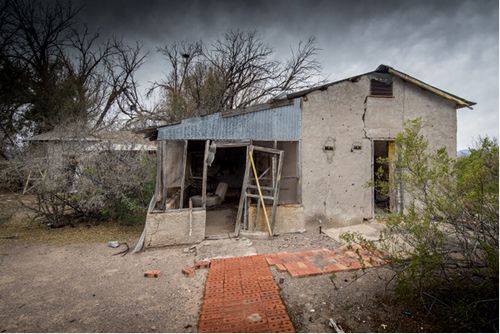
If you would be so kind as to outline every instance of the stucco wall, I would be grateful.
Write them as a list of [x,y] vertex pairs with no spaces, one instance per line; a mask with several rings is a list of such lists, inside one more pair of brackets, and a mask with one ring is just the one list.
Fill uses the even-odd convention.
[[[303,214],[303,206],[296,204],[288,204],[284,205],[278,205],[277,207],[275,227],[273,232],[276,234],[303,232],[305,231],[305,222]],[[249,217],[248,218],[251,232],[252,231],[268,232],[268,230],[264,215],[264,210],[260,208],[258,219],[256,221],[256,206],[250,206],[248,213]],[[268,214],[268,218],[271,222],[272,207],[265,207]]]
[[[364,218],[372,218],[372,189],[366,186],[372,176],[372,149],[371,140],[376,139],[393,139],[402,129],[405,120],[421,117],[428,123],[422,133],[428,138],[431,149],[446,146],[451,155],[456,155],[456,111],[453,104],[446,100],[396,78],[393,84],[394,98],[369,97],[370,79],[365,75],[356,82],[347,81],[331,86],[326,91],[315,91],[302,100],[302,135],[301,144],[302,198],[306,219],[317,215],[324,216],[335,225],[347,225],[361,223]],[[329,163],[327,156],[332,151],[323,151],[326,142],[330,145],[334,141],[333,157]],[[353,150],[353,144],[361,145],[361,150]]]
[[196,209],[192,210],[192,216],[191,227],[189,221],[189,209],[182,209],[156,213],[148,213],[146,218],[145,233],[145,242],[144,244],[146,248],[153,247],[161,247],[170,245],[189,244],[201,242],[205,237],[205,231],[206,211],[203,209]]

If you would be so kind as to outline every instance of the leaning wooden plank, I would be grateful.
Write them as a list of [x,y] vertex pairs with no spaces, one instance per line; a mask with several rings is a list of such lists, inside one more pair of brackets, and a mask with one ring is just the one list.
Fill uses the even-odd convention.
[[139,239],[134,247],[134,248],[131,253],[132,254],[134,254],[141,251],[143,249],[145,238],[145,232],[146,230],[144,229]]
[[250,161],[249,156],[251,149],[252,151],[252,146],[250,145],[251,146],[247,146],[246,155],[246,164],[242,187],[239,204],[238,209],[235,226],[235,235],[239,235],[240,228],[240,224],[243,212],[243,205],[246,204],[244,200],[246,195],[247,186],[249,177]]
[[[142,250],[144,246],[145,236],[146,230],[146,226],[145,226],[141,235],[134,247],[131,253],[132,254],[134,254]],[[153,212],[156,201],[155,196],[152,196],[148,207],[147,214]]]
[[206,202],[207,184],[207,180],[208,160],[207,162],[208,157],[210,142],[208,139],[205,143],[205,148],[203,164],[202,188],[202,207],[206,209]]
[[253,157],[253,153],[251,150],[250,155],[250,159],[254,175],[256,179],[257,188],[259,193],[261,203],[262,207],[265,217],[265,219],[270,237],[274,236],[273,235],[273,234],[267,213],[265,205],[264,200],[260,186],[258,177]]

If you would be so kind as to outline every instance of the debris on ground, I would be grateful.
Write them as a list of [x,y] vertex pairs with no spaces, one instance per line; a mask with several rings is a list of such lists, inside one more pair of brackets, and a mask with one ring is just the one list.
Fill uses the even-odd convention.
[[119,245],[123,245],[126,246],[126,249],[119,252],[113,254],[113,256],[119,255],[124,256],[128,253],[130,249],[129,245],[126,242]]
[[187,247],[183,249],[183,253],[191,253],[196,251],[196,246],[190,246],[192,247]]
[[183,274],[188,277],[193,277],[195,274],[195,269],[193,267],[187,266],[183,268],[182,271]]
[[344,333],[344,330],[338,325],[337,324],[334,319],[330,318],[329,321],[329,326],[334,329],[337,333]]
[[144,276],[150,278],[158,278],[160,276],[161,272],[160,270],[148,270],[144,272]]
[[197,261],[194,265],[194,266],[196,269],[205,268],[209,268],[210,266],[210,261]]
[[108,247],[115,248],[119,247],[120,245],[121,244],[117,241],[109,241],[108,243]]

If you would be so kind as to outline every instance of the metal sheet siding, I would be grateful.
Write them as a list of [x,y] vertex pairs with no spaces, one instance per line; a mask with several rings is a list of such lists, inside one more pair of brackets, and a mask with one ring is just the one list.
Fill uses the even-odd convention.
[[300,139],[301,127],[301,121],[300,98],[296,98],[291,105],[269,109],[228,117],[222,117],[221,113],[212,114],[207,116],[187,119],[178,124],[163,127],[158,129],[158,140],[181,140],[185,139],[196,140],[196,139],[203,140],[209,139],[220,140],[281,140],[294,141]]

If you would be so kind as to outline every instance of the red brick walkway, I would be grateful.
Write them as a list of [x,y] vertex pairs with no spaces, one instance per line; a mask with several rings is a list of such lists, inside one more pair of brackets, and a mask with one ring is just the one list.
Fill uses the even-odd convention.
[[205,289],[205,294],[199,326],[199,332],[294,332],[294,327],[290,320],[280,296],[278,287],[275,282],[264,255],[212,260]]
[[286,252],[271,254],[212,260],[210,264],[198,332],[294,332],[294,328],[279,294],[279,289],[273,278],[269,265],[275,265],[279,271],[287,271],[293,277],[301,277],[327,273],[360,269],[384,264],[383,255],[378,252],[370,252],[358,246],[352,249],[344,248],[333,250],[324,248],[320,249],[295,252]]
[[269,265],[275,265],[279,271],[287,271],[293,277],[302,277],[335,272],[354,270],[376,266],[384,264],[383,254],[376,252],[371,252],[359,247],[355,247],[351,250],[345,247],[334,250],[326,249],[327,248],[294,252],[284,252],[266,255],[266,259]]

